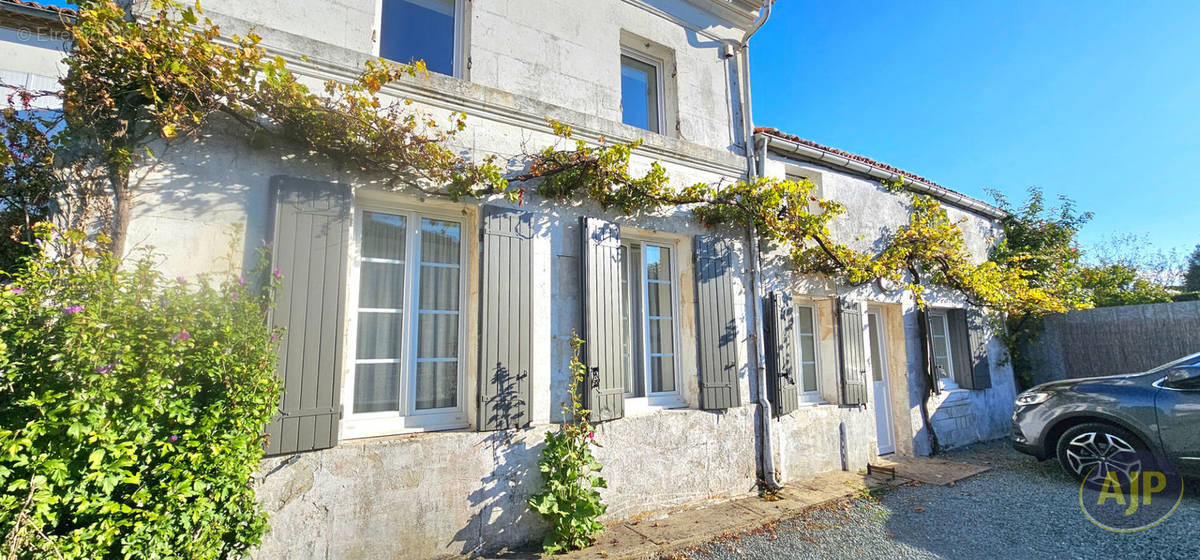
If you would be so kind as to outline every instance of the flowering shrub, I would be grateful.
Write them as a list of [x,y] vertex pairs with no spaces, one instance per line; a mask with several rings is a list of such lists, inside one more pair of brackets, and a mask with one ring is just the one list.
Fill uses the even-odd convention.
[[597,519],[607,511],[597,489],[607,487],[606,481],[598,474],[602,468],[591,452],[591,446],[599,446],[588,418],[589,411],[582,406],[581,389],[586,376],[586,367],[580,360],[579,354],[583,340],[573,336],[572,345],[574,353],[570,366],[572,381],[569,385],[570,405],[564,405],[564,421],[557,433],[547,431],[544,451],[538,464],[544,483],[542,492],[529,499],[530,506],[541,514],[551,525],[551,530],[544,539],[543,548],[545,553],[552,554],[590,546],[604,530],[604,525]]
[[[0,290],[0,536],[5,558],[236,558],[258,543],[267,526],[250,483],[262,456],[261,436],[277,405],[278,389],[274,373],[274,338],[265,321],[269,294],[244,278],[167,280],[154,270],[149,255],[118,269],[115,260],[85,245],[82,234],[71,232],[56,236],[57,241],[88,257],[86,262],[53,259],[36,253]],[[45,242],[52,233],[44,227],[40,234]]]

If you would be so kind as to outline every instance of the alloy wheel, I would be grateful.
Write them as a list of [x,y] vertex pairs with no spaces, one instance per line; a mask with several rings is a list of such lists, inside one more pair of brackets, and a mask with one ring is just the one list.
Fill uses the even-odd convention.
[[1122,476],[1124,480],[1129,480],[1142,469],[1141,461],[1134,446],[1122,438],[1111,433],[1088,431],[1075,436],[1067,445],[1066,454],[1070,468],[1081,477],[1087,476],[1090,482],[1103,482],[1111,472]]

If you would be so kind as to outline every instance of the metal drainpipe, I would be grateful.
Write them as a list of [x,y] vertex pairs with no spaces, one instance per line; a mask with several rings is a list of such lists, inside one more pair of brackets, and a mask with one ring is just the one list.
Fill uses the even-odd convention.
[[[753,309],[753,329],[757,392],[760,409],[761,440],[760,457],[763,468],[763,482],[772,489],[782,488],[775,471],[771,430],[772,409],[766,393],[765,344],[763,334],[761,283],[761,261],[758,248],[758,237],[755,226],[747,228],[751,264],[749,268]],[[753,142],[753,121],[752,117],[748,43],[750,38],[765,24],[770,15],[773,0],[766,0],[754,25],[744,36],[738,47],[741,52],[739,78],[741,83],[744,132],[744,149],[747,161],[747,179],[753,182],[759,175]],[[765,143],[762,147],[765,153]]]

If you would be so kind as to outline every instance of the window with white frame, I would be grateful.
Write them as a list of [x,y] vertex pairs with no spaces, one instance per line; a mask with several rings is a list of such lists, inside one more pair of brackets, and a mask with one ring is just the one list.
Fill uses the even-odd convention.
[[949,379],[953,379],[953,358],[951,354],[951,347],[947,315],[942,311],[932,311],[928,314],[931,341],[933,349],[933,360],[935,371],[938,377]]
[[678,402],[678,363],[677,359],[678,335],[674,251],[672,246],[639,241],[624,240],[620,248],[621,266],[623,357],[626,364],[625,386],[627,398],[646,397],[648,405],[672,405]]
[[662,61],[628,49],[622,49],[621,60],[621,99],[622,121],[626,124],[658,133],[663,132],[663,65]]
[[357,435],[377,435],[398,430],[455,427],[465,422],[462,359],[463,254],[462,223],[453,219],[394,209],[361,209],[356,216],[356,255],[353,272],[357,289],[353,349],[353,369],[347,383],[346,411]]
[[819,339],[818,330],[817,311],[815,306],[810,304],[797,304],[794,311],[797,339],[797,354],[799,365],[799,390],[802,401],[817,402],[822,400],[819,387],[818,344]]
[[447,75],[456,76],[461,74],[461,59],[464,13],[464,0],[380,0],[379,17],[379,57],[405,63],[422,59],[429,71]]

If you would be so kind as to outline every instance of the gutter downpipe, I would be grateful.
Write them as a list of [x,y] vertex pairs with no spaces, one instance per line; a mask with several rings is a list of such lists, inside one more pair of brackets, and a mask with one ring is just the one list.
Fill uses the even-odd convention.
[[[783,486],[779,481],[775,470],[771,429],[772,408],[766,393],[766,375],[764,331],[762,316],[761,260],[758,245],[758,235],[755,227],[752,225],[746,229],[751,263],[749,268],[753,309],[753,324],[755,376],[760,416],[761,435],[759,452],[763,473],[763,483],[772,490],[778,490]],[[744,149],[747,161],[747,179],[753,181],[760,175],[758,167],[762,162],[756,162],[756,149],[760,155],[765,154],[765,142],[761,147],[755,146],[752,113],[748,47],[750,38],[765,24],[770,15],[773,0],[765,0],[758,17],[752,27],[746,32],[738,46],[741,56],[739,79],[741,83],[744,136]]]

